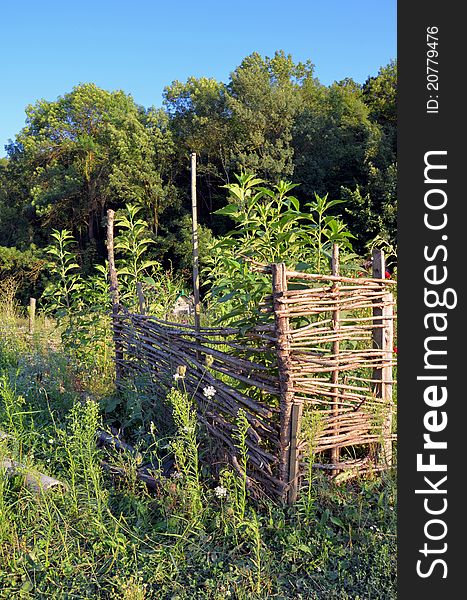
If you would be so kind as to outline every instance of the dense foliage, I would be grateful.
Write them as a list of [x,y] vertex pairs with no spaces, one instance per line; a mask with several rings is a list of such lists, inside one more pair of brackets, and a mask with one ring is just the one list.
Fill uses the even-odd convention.
[[122,91],[107,92],[90,83],[79,85],[54,101],[40,100],[26,108],[26,125],[6,148],[7,157],[0,160],[0,246],[15,247],[21,252],[46,247],[52,230],[69,230],[78,242],[80,264],[88,271],[97,257],[102,264],[105,255],[104,226],[106,208],[119,209],[130,203],[141,207],[141,215],[149,224],[153,256],[180,271],[189,267],[184,249],[190,234],[189,152],[196,151],[198,158],[199,217],[207,235],[223,235],[232,227],[229,215],[215,213],[225,205],[226,192],[222,186],[234,183],[234,173],[252,172],[272,185],[284,180],[300,183],[294,194],[303,205],[317,196],[345,200],[344,211],[358,252],[378,234],[394,243],[396,195],[396,64],[392,62],[362,85],[348,79],[325,87],[315,77],[312,62],[296,63],[280,50],[271,59],[253,52],[231,74],[227,83],[204,77],[172,82],[165,90],[163,108],[137,106],[132,97]]
[[[203,76],[167,86],[163,108],[142,108],[124,91],[107,92],[92,84],[81,84],[54,101],[40,100],[26,108],[26,125],[7,147],[7,157],[0,160],[0,597],[166,599],[173,598],[296,598],[350,600],[395,597],[395,486],[391,472],[339,486],[315,473],[310,451],[306,484],[296,505],[287,508],[265,499],[254,502],[247,492],[249,422],[241,409],[232,420],[232,439],[238,453],[238,471],[223,463],[210,464],[209,441],[183,384],[187,366],[178,366],[171,391],[156,406],[154,395],[137,378],[126,377],[124,389],[116,390],[105,230],[107,209],[115,209],[115,254],[120,299],[126,309],[186,323],[194,315],[174,315],[174,305],[191,287],[191,223],[189,154],[195,150],[198,158],[199,241],[204,325],[235,324],[243,331],[272,317],[260,307],[270,290],[270,278],[257,265],[283,261],[293,270],[327,273],[333,244],[339,243],[341,274],[351,274],[369,268],[364,255],[377,245],[389,252],[389,269],[395,264],[396,64],[391,63],[361,85],[347,79],[325,87],[315,77],[312,62],[298,63],[278,51],[271,59],[252,53],[231,74],[227,84]],[[26,486],[23,474],[39,470],[60,479],[66,486],[38,495]],[[28,297],[39,298],[37,319],[25,320]],[[124,446],[97,447],[96,440],[103,431]],[[139,477],[142,467],[156,485],[147,487]]]
[[[21,320],[7,318],[0,308],[0,599],[17,598],[92,598],[132,600],[209,599],[378,600],[396,599],[395,571],[396,541],[395,481],[391,473],[339,486],[318,475],[297,505],[290,509],[269,501],[252,502],[246,493],[245,479],[226,466],[216,481],[200,461],[206,441],[197,425],[191,401],[178,380],[167,398],[173,409],[176,431],[164,437],[140,406],[153,400],[140,393],[116,398],[107,379],[107,387],[94,378],[92,390],[82,390],[82,376],[88,365],[71,360],[46,322],[38,323],[34,337],[23,331]],[[136,450],[96,447],[96,432],[111,423],[109,408],[119,402],[120,432]],[[138,466],[150,464],[152,476],[159,476],[168,450],[176,457],[172,477],[162,477],[156,490],[150,490],[137,478]],[[38,495],[23,485],[22,474],[37,471],[53,476],[66,485]],[[248,424],[239,412],[235,441],[240,453],[240,465],[246,464],[245,437]],[[13,477],[5,470],[4,459],[20,461],[24,468]]]

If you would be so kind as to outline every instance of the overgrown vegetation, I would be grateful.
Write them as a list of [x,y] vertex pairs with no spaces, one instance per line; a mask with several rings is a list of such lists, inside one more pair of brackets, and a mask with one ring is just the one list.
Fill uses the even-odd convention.
[[[175,300],[191,293],[191,225],[189,213],[188,152],[197,151],[203,312],[203,325],[235,325],[244,331],[273,317],[261,310],[261,303],[270,292],[270,278],[252,267],[278,261],[297,271],[327,273],[333,243],[339,243],[342,274],[368,272],[368,254],[375,245],[386,249],[390,259],[388,276],[396,272],[395,223],[395,62],[361,86],[347,80],[325,87],[314,78],[312,63],[297,63],[280,51],[272,59],[253,53],[232,73],[227,85],[205,78],[175,82],[166,89],[164,109],[138,107],[126,93],[105,91],[85,83],[53,102],[40,101],[27,108],[27,122],[0,163],[0,598],[121,598],[128,599],[249,598],[365,600],[395,598],[395,484],[392,472],[338,485],[313,470],[313,437],[321,425],[312,410],[306,414],[304,432],[309,448],[306,486],[294,508],[251,499],[248,492],[248,421],[241,409],[231,423],[238,468],[204,461],[209,444],[184,385],[185,366],[180,367],[164,404],[154,409],[154,399],[137,377],[127,380],[125,389],[116,393],[108,273],[104,235],[107,208],[116,209],[115,248],[120,300],[127,309],[171,320],[190,320],[173,314]],[[65,485],[39,494],[25,486],[24,474],[38,471],[56,478]],[[29,331],[25,306],[30,295],[39,299],[34,333]],[[125,444],[97,445],[101,431]]]
[[[21,485],[21,475],[6,478],[3,468],[0,477],[0,597],[167,599],[172,598],[209,598],[380,599],[395,598],[395,481],[390,473],[339,486],[315,475],[312,490],[294,508],[286,509],[269,502],[252,503],[245,492],[245,481],[234,471],[224,470],[217,481],[198,462],[201,438],[183,385],[174,388],[169,401],[175,408],[176,435],[162,440],[153,426],[128,441],[138,444],[138,454],[96,447],[96,428],[105,426],[97,394],[92,398],[82,392],[77,369],[71,368],[68,355],[51,343],[50,329],[40,328],[32,339],[12,322],[3,328],[0,346],[0,457],[15,458],[25,465],[58,478],[69,487],[38,495]],[[158,461],[171,447],[176,461],[171,478],[161,478],[157,491],[152,492],[134,475],[140,461],[152,463],[156,477]],[[239,414],[237,442],[242,462],[247,460],[243,443],[246,424]],[[103,462],[119,467],[118,476],[102,468]]]
[[[278,186],[281,180],[301,183],[294,193],[306,213],[311,211],[305,205],[317,196],[330,200],[343,199],[346,203],[342,210],[359,253],[364,251],[366,242],[381,234],[390,242],[395,243],[396,219],[396,64],[392,61],[362,85],[348,79],[325,86],[316,79],[312,62],[298,63],[280,50],[271,58],[254,53],[243,60],[225,84],[209,78],[190,78],[184,83],[175,81],[165,89],[163,108],[137,106],[129,94],[104,90],[91,83],[80,84],[54,101],[39,100],[26,108],[26,125],[6,148],[7,157],[0,160],[0,246],[16,248],[18,253],[32,252],[37,261],[44,258],[40,250],[48,245],[52,230],[69,230],[78,243],[80,265],[88,274],[96,261],[103,265],[105,257],[105,220],[106,208],[123,209],[127,203],[139,207],[139,216],[148,223],[152,258],[189,279],[189,253],[184,252],[190,238],[189,153],[197,152],[199,220],[204,228],[202,238],[223,235],[232,227],[231,215],[216,212],[225,205],[226,189],[235,181],[234,174],[243,171],[256,173],[258,177]],[[0,248],[0,270],[15,261],[25,262],[27,255],[13,257]],[[330,207],[334,217],[343,207]]]

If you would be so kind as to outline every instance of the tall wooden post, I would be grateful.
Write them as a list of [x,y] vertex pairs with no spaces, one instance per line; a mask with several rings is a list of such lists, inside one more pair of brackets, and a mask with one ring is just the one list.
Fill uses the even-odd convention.
[[200,328],[200,306],[199,273],[199,250],[198,245],[199,241],[198,234],[197,207],[196,176],[196,152],[191,152],[191,188],[192,210],[192,242],[193,264],[193,280],[194,302],[194,315],[196,332],[199,332]]
[[36,298],[31,297],[30,299],[28,312],[29,322],[29,333],[33,335],[35,328],[35,320],[36,302]]
[[142,282],[137,282],[136,285],[136,290],[138,302],[139,310],[140,314],[145,314],[145,300],[143,291],[142,286]]
[[[393,390],[392,373],[393,331],[393,297],[391,293],[382,294],[381,302],[382,306],[376,306],[373,310],[374,323],[373,336],[373,347],[381,351],[381,362],[382,366],[374,369],[373,378],[382,382],[375,384],[374,390],[375,396],[383,400],[384,413],[383,417],[381,450],[383,462],[390,467],[393,459],[392,444],[393,399],[392,394]],[[373,252],[372,269],[373,277],[384,279],[386,271],[384,253],[376,248]]]
[[297,498],[299,483],[299,460],[298,445],[303,404],[294,400],[293,382],[290,361],[289,324],[289,317],[283,314],[287,306],[280,301],[287,289],[287,281],[285,263],[272,264],[273,305],[275,316],[276,340],[280,393],[280,409],[281,413],[280,424],[280,441],[281,453],[279,467],[279,479],[288,485],[285,499],[288,504],[292,504]]
[[112,209],[108,209],[107,214],[107,247],[109,268],[110,294],[112,302],[112,321],[115,349],[116,386],[119,386],[121,378],[122,370],[123,353],[119,335],[118,319],[119,307],[119,297],[117,271],[116,272],[114,249],[114,218],[115,214]]
[[[339,430],[338,418],[339,412],[339,389],[338,385],[339,375],[339,355],[340,347],[339,340],[337,339],[332,343],[332,353],[334,357],[335,367],[331,374],[331,382],[335,387],[331,388],[335,395],[332,402],[332,414],[336,421],[334,427],[334,433],[337,437]],[[335,282],[332,287],[332,291],[336,301],[336,308],[333,312],[332,319],[333,330],[337,338],[340,327],[340,313],[338,301],[339,297],[339,283]],[[337,244],[333,244],[332,252],[331,267],[333,276],[339,276],[340,267],[339,262],[339,248]],[[331,462],[335,465],[339,463],[340,459],[340,447],[334,447],[331,451]],[[339,472],[336,469],[335,473]]]

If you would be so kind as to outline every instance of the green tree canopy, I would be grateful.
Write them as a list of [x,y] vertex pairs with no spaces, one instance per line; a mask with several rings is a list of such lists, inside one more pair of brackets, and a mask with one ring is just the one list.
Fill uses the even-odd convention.
[[95,242],[99,237],[98,226],[108,204],[120,205],[127,199],[143,199],[156,216],[164,206],[163,173],[164,161],[170,153],[170,135],[156,111],[145,111],[136,105],[132,97],[121,91],[107,92],[92,84],[82,84],[53,102],[42,100],[26,108],[27,123],[18,136],[11,153],[24,164],[30,179],[30,197],[32,205],[44,224],[57,228],[71,224],[82,236],[85,229],[90,242]]

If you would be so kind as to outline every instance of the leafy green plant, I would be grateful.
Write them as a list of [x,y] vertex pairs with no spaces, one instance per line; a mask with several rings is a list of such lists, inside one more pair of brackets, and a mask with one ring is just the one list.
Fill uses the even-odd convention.
[[54,313],[57,317],[66,317],[71,318],[72,314],[70,310],[73,304],[73,298],[82,286],[82,280],[79,270],[80,268],[76,261],[76,254],[71,251],[71,247],[76,243],[70,231],[65,229],[60,231],[54,230],[51,235],[53,242],[46,249],[46,253],[51,257],[51,261],[47,265],[53,275],[52,280],[46,288],[42,297],[48,309]]
[[213,242],[210,247],[210,257],[206,260],[207,266],[204,270],[204,282],[208,289],[207,296],[212,314],[218,319],[233,322],[239,325],[251,326],[268,316],[261,315],[259,306],[264,297],[270,293],[270,277],[254,270],[255,263],[266,264],[283,261],[289,269],[305,271],[323,272],[327,269],[323,257],[330,257],[333,243],[339,243],[341,250],[341,262],[353,255],[350,241],[353,236],[340,219],[327,213],[342,201],[316,196],[313,202],[306,204],[310,212],[301,211],[299,200],[290,193],[297,185],[283,181],[271,187],[266,187],[263,181],[251,174],[244,173],[236,176],[238,182],[224,186],[229,190],[229,204],[215,213],[230,217],[235,223],[235,230]]
[[198,455],[197,426],[197,419],[195,410],[187,393],[173,387],[167,397],[167,399],[173,410],[173,418],[178,431],[170,444],[174,453],[177,469],[176,474],[181,479],[183,503],[192,522],[198,521],[202,510],[202,496]]
[[119,253],[120,257],[117,263],[117,270],[121,284],[121,292],[128,302],[135,303],[136,297],[136,284],[141,281],[148,273],[148,269],[159,267],[158,261],[150,260],[145,257],[149,248],[154,242],[150,235],[148,224],[137,215],[142,210],[141,206],[126,204],[124,211],[117,213],[115,224],[120,229],[115,239],[115,250]]

